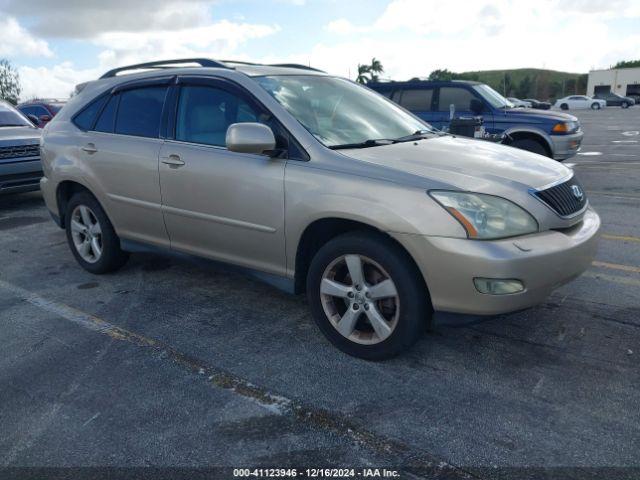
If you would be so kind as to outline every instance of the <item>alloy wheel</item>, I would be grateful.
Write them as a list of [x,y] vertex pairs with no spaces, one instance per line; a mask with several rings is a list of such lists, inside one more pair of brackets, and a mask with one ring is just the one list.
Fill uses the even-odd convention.
[[324,271],[320,286],[321,303],[325,314],[334,328],[344,337],[356,343],[368,345],[377,344],[387,339],[393,332],[398,323],[400,312],[400,301],[396,286],[391,277],[381,265],[367,257],[355,254],[348,254],[340,257],[331,262]]
[[90,208],[85,205],[79,205],[73,210],[70,224],[71,234],[75,248],[82,259],[89,263],[95,263],[99,261],[102,255],[103,248],[102,239],[102,230],[99,222],[95,214]]

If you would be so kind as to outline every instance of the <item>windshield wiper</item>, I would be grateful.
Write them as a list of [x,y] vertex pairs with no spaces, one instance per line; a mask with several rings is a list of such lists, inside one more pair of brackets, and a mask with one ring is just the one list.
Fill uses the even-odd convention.
[[411,141],[423,139],[427,135],[435,134],[436,133],[429,130],[419,130],[411,134],[401,137],[394,139],[393,143],[398,143]]
[[362,142],[343,144],[329,146],[328,148],[336,150],[341,149],[345,149],[366,148],[385,145],[389,145],[395,143],[395,140],[389,139],[369,139]]
[[10,127],[25,126],[29,126],[25,124],[0,124],[0,127]]

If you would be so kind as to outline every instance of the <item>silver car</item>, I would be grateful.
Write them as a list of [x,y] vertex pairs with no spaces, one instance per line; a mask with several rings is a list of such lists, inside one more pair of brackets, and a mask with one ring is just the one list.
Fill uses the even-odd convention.
[[406,349],[421,336],[436,311],[488,315],[516,311],[542,302],[554,288],[578,276],[591,264],[601,223],[572,171],[553,160],[515,148],[438,133],[427,124],[380,95],[350,81],[297,65],[272,66],[198,59],[196,68],[183,61],[156,62],[117,69],[88,84],[45,129],[42,144],[44,175],[41,185],[48,209],[66,233],[72,253],[83,268],[97,274],[113,271],[125,264],[128,251],[141,244],[227,262],[257,273],[271,283],[294,293],[306,292],[315,323],[330,341],[348,354],[369,359],[386,359]]

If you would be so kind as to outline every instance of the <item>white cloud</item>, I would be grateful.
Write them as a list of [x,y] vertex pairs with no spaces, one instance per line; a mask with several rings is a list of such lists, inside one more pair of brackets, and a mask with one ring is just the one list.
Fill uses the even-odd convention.
[[46,41],[36,38],[21,26],[15,18],[11,17],[0,18],[0,30],[1,34],[0,45],[0,57],[3,56],[11,57],[19,55],[51,57],[53,55]]
[[98,55],[98,65],[90,69],[79,69],[69,62],[60,63],[51,68],[43,67],[36,68],[23,66],[19,70],[23,89],[22,98],[30,98],[36,96],[67,97],[76,84],[97,78],[106,71],[114,67],[162,59],[203,57],[212,58],[239,57],[235,52],[245,41],[266,37],[280,30],[277,25],[266,25],[232,22],[224,20],[208,25],[182,29],[175,31],[157,30],[141,32],[105,32],[90,41],[103,49]]
[[535,2],[500,0],[458,3],[435,0],[392,0],[381,15],[370,24],[354,24],[340,17],[324,27],[334,35],[341,35],[336,42],[318,44],[310,54],[315,65],[346,75],[351,68],[353,78],[356,65],[367,61],[374,56],[382,61],[388,76],[397,79],[428,75],[433,69],[444,68],[459,71],[533,67],[579,72],[585,72],[595,66],[607,66],[620,59],[640,57],[638,35],[619,39],[618,32],[608,26],[608,22],[640,15],[640,0],[542,0]]

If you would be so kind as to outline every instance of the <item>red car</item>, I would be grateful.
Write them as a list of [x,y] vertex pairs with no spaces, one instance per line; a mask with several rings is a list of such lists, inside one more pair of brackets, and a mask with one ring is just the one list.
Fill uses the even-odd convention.
[[35,99],[19,104],[17,107],[23,114],[31,119],[39,128],[43,128],[60,110],[66,102],[66,100],[54,99]]

